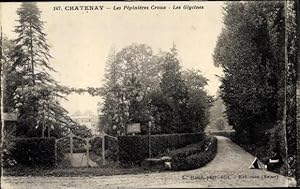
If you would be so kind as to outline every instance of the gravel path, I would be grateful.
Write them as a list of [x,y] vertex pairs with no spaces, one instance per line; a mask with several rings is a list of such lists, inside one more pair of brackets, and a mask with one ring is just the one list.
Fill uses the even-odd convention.
[[248,168],[254,158],[253,156],[245,151],[240,147],[227,138],[218,136],[218,152],[215,158],[208,164],[206,166],[199,169],[189,171],[169,172],[145,174],[131,175],[100,176],[98,177],[8,177],[2,178],[2,188],[17,189],[28,189],[43,188],[47,189],[60,188],[138,188],[147,187],[145,188],[188,187],[196,188],[203,187],[263,187],[284,187],[288,186],[288,179],[280,175],[264,170],[250,169]]

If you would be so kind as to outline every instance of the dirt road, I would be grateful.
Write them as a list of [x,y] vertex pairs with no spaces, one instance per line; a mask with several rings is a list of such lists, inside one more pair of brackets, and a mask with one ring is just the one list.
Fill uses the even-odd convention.
[[254,157],[235,144],[227,138],[223,137],[218,137],[218,152],[214,160],[205,166],[199,169],[189,171],[169,172],[145,174],[133,175],[119,175],[111,176],[89,177],[7,177],[2,179],[2,188],[16,189],[39,188],[51,189],[56,188],[140,188],[144,187],[148,188],[185,187],[236,187],[257,187],[261,186],[276,187],[284,187],[288,186],[288,180],[287,178],[277,174],[263,170],[251,169],[248,168],[254,158]]

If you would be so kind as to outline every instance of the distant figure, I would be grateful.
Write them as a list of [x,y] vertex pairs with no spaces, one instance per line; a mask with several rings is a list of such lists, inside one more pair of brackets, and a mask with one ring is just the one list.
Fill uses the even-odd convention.
[[172,165],[171,162],[172,158],[168,156],[165,156],[161,157],[161,159],[164,163],[165,169],[167,170],[171,170],[172,169]]
[[167,170],[171,170],[172,168],[171,162],[164,162],[165,167]]
[[267,163],[267,170],[272,171],[276,170],[276,169],[280,168],[283,162],[283,160],[281,156],[277,151],[274,156],[269,159]]

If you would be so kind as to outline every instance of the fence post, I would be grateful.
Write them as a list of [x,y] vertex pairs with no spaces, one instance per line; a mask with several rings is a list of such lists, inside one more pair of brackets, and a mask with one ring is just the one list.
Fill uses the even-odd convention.
[[103,160],[103,164],[104,166],[106,162],[105,161],[105,135],[103,132],[102,139],[102,156]]
[[45,115],[44,104],[43,107],[43,117],[42,130],[42,138],[46,137],[45,136],[45,132],[44,134],[45,130]]
[[148,137],[149,147],[148,145],[149,153],[149,157],[150,159],[152,155],[151,152],[151,121],[149,121],[148,126]]
[[55,165],[57,165],[57,139],[55,139]]
[[47,128],[48,128],[47,132],[48,130],[48,138],[50,138],[50,129],[49,124]]
[[87,167],[89,167],[89,139],[86,139],[86,146],[87,150],[86,148],[87,152],[86,150],[87,154]]
[[73,157],[73,134],[71,130],[69,135],[70,137],[70,153],[72,159]]

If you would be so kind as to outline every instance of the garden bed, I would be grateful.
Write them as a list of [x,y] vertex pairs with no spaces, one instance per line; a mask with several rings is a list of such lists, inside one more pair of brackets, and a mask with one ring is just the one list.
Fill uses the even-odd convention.
[[212,160],[215,156],[217,152],[217,139],[214,137],[206,137],[203,141],[185,146],[185,147],[181,148],[171,151],[164,155],[170,156],[172,159],[172,170],[189,170],[199,168],[205,165]]
[[[118,136],[119,152],[119,159],[123,166],[140,165],[147,158],[149,157],[149,135],[136,135],[134,136]],[[151,143],[151,157],[155,157],[162,153],[172,150],[184,147],[184,146],[202,141],[204,137],[205,137],[203,133],[177,133],[175,134],[167,134],[151,135],[150,139]]]

